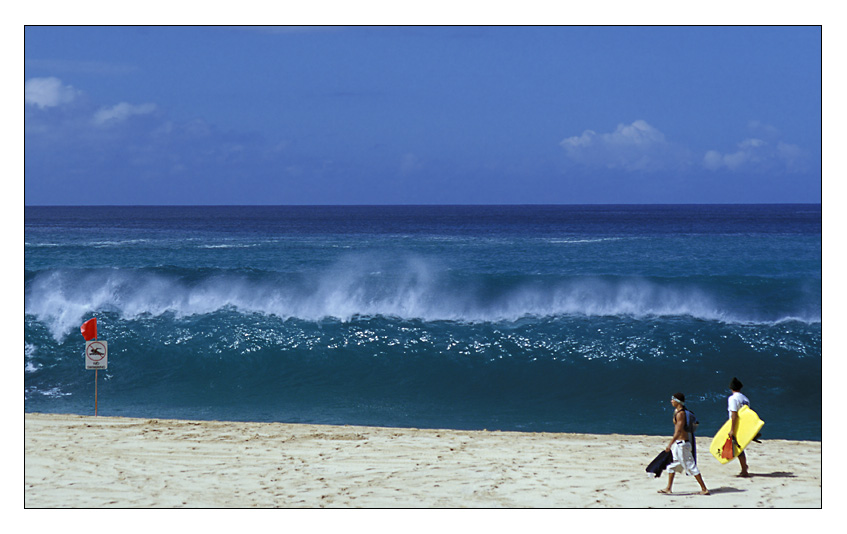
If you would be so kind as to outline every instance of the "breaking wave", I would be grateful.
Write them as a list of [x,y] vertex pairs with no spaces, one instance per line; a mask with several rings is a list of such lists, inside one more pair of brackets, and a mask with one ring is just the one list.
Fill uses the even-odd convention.
[[314,272],[285,273],[249,270],[158,268],[132,269],[55,269],[26,273],[25,312],[46,325],[57,340],[75,330],[86,316],[96,312],[112,312],[126,319],[172,314],[178,317],[207,314],[226,309],[315,322],[327,318],[348,321],[356,317],[393,317],[407,320],[477,322],[507,322],[529,317],[584,316],[623,316],[637,319],[682,316],[701,320],[731,323],[770,324],[788,321],[820,323],[820,286],[776,279],[703,277],[681,279],[649,277],[535,275],[500,273],[468,274],[441,269],[419,258],[383,263],[358,259],[343,261]]

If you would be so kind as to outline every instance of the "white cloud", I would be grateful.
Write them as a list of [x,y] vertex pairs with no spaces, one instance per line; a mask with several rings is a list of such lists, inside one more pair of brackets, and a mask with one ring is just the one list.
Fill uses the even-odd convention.
[[778,142],[776,147],[779,158],[786,163],[789,170],[793,170],[797,167],[802,166],[802,161],[805,156],[805,152],[798,146],[782,142]]
[[772,140],[778,138],[781,134],[780,130],[776,127],[770,124],[764,123],[758,120],[752,120],[748,122],[747,127],[751,134],[761,138],[770,139]]
[[763,148],[767,146],[766,142],[759,139],[752,138],[743,140],[738,146],[738,150],[731,153],[722,154],[715,150],[708,151],[704,157],[704,166],[710,170],[718,170],[725,168],[734,171],[742,169],[746,165],[762,160]]
[[614,132],[599,134],[591,130],[584,131],[582,135],[566,138],[560,143],[570,159],[587,166],[634,171],[655,171],[678,166],[681,162],[681,153],[668,143],[663,133],[643,120],[636,120],[631,125],[619,124]]
[[69,85],[63,85],[60,79],[53,77],[45,78],[33,78],[25,82],[25,104],[35,105],[41,109],[58,106],[72,101],[81,93]]
[[146,104],[134,105],[123,102],[111,107],[99,109],[94,115],[93,120],[94,124],[102,125],[111,122],[119,122],[125,120],[130,117],[136,115],[143,115],[151,113],[156,110],[155,104]]
[[726,169],[730,171],[776,171],[780,170],[791,171],[801,170],[805,152],[798,146],[782,142],[773,143],[757,138],[749,138],[738,143],[736,152],[722,153],[712,149],[706,153],[703,160],[703,164],[706,169],[714,171]]
[[703,160],[703,164],[706,169],[714,171],[725,170],[736,172],[794,172],[806,170],[809,155],[807,151],[796,145],[790,144],[780,140],[781,134],[780,130],[772,125],[755,120],[750,120],[747,125],[750,136],[737,144],[734,151],[723,153],[716,150],[711,150],[706,153]]

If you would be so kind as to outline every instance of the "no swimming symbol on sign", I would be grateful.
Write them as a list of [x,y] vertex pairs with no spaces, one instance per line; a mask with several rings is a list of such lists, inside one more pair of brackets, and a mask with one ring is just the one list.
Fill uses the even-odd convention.
[[85,355],[86,369],[101,370],[107,369],[107,363],[108,347],[106,341],[98,340],[91,340],[86,342]]

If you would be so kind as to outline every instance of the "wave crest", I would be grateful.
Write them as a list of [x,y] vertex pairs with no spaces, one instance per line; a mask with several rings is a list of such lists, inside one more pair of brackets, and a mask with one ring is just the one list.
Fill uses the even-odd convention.
[[485,322],[515,321],[527,317],[546,317],[566,315],[603,316],[624,316],[639,319],[654,317],[685,316],[711,321],[750,323],[771,323],[788,320],[820,322],[819,306],[810,313],[790,308],[766,316],[747,301],[726,296],[724,291],[692,282],[625,277],[555,277],[454,273],[420,259],[406,258],[387,264],[360,258],[351,258],[310,274],[261,273],[107,269],[99,270],[53,270],[34,273],[27,284],[24,312],[45,323],[56,340],[73,332],[87,315],[96,312],[114,312],[127,319],[172,314],[178,317],[212,313],[224,309],[314,321],[330,318],[346,321],[358,316],[396,317],[407,320]]

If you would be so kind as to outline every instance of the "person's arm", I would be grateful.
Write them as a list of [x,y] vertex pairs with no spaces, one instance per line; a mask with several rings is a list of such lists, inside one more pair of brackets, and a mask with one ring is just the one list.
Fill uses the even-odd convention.
[[738,424],[739,419],[737,411],[731,411],[731,423],[729,435],[730,439],[734,437]]
[[685,419],[684,413],[680,412],[676,412],[674,416],[674,420],[675,426],[674,433],[669,444],[667,446],[665,450],[669,451],[674,442],[678,440],[682,440],[684,435]]

